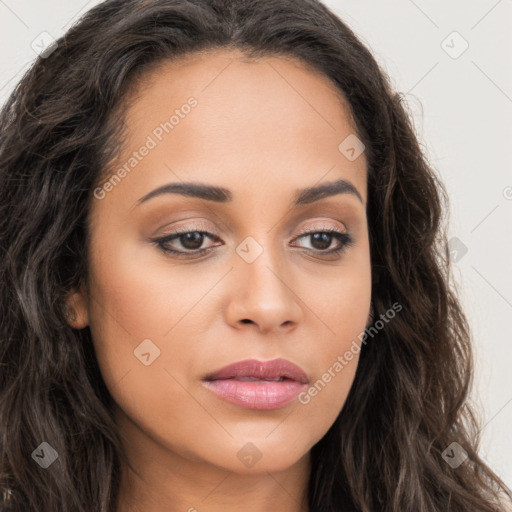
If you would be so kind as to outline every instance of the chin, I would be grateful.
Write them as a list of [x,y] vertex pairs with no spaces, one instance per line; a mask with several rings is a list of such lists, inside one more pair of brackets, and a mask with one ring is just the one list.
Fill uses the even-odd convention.
[[215,453],[209,454],[208,458],[210,462],[226,470],[242,474],[252,475],[278,472],[286,470],[298,463],[304,458],[309,456],[309,451],[313,443],[308,443],[303,449],[299,450],[296,442],[288,443],[277,437],[274,442],[266,439],[262,436],[261,440],[253,438],[238,442],[233,440],[223,448],[218,447]]

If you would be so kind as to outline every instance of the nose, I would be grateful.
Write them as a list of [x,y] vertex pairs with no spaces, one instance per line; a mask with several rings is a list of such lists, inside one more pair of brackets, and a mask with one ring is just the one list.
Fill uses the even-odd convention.
[[242,259],[236,262],[230,277],[231,281],[228,285],[230,290],[229,301],[226,311],[227,322],[237,329],[246,328],[248,324],[262,333],[273,332],[277,333],[292,330],[298,325],[303,315],[303,303],[290,271],[289,263],[281,265],[277,263],[277,259],[271,256],[268,250],[264,250],[255,261],[248,263]]

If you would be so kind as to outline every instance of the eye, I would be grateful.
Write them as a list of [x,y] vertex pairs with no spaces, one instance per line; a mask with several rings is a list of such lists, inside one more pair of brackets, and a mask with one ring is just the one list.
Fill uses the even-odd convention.
[[[168,235],[154,240],[159,249],[161,249],[164,253],[176,255],[178,257],[187,257],[200,255],[212,249],[211,247],[201,248],[204,242],[205,238],[220,241],[218,237],[208,231],[196,230],[191,227],[186,227],[175,231]],[[173,248],[169,245],[173,242],[179,242],[181,249]]]
[[[309,238],[310,242],[313,247],[306,247],[306,250],[310,250],[318,253],[322,253],[328,255],[337,255],[346,250],[350,245],[351,247],[354,243],[352,236],[347,233],[335,228],[319,228],[312,230],[304,231],[295,239]],[[327,250],[335,239],[339,245],[333,249]]]
[[[214,246],[208,247],[201,247],[206,239],[221,241],[219,237],[214,234],[204,230],[188,226],[179,229],[165,236],[152,240],[157,246],[162,251],[166,254],[171,254],[179,258],[187,258],[196,257],[213,250]],[[303,247],[305,250],[323,255],[338,255],[354,243],[353,238],[349,234],[334,228],[319,228],[315,230],[302,231],[293,241],[309,237],[311,242],[312,247]],[[335,240],[338,244],[334,249],[327,250]],[[172,246],[173,243],[182,246],[177,248]]]

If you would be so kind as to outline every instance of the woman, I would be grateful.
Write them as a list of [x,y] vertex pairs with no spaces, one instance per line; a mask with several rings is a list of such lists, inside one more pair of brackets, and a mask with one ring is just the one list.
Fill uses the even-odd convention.
[[446,193],[420,149],[405,107],[368,51],[343,22],[316,0],[109,0],[93,8],[30,69],[2,109],[0,124],[0,190],[2,222],[0,392],[2,511],[239,511],[242,498],[245,511],[502,511],[506,486],[477,455],[477,425],[467,401],[473,371],[468,323],[449,284],[449,256],[441,220]]

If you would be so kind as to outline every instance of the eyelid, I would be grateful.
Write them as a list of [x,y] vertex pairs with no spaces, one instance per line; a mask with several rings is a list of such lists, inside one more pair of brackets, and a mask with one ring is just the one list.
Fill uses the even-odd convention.
[[190,223],[170,229],[169,233],[165,234],[165,229],[164,232],[163,237],[167,236],[167,234],[172,235],[176,234],[180,234],[192,232],[206,231],[212,234],[218,236],[216,230],[212,228],[211,224],[203,223],[200,221],[195,221],[185,221]]
[[[190,222],[190,224],[185,224],[172,229],[169,233],[161,235],[161,238],[166,236],[182,234],[192,232],[206,232],[219,238],[220,238],[220,234],[207,223],[203,221],[195,221],[192,220],[183,222]],[[294,240],[302,235],[310,233],[315,230],[319,232],[323,230],[330,231],[334,229],[342,233],[349,233],[345,228],[341,228],[332,224],[328,224],[326,220],[320,220],[320,225],[314,223],[314,221],[301,228],[294,237]]]
[[300,229],[296,237],[296,238],[303,234],[307,234],[313,232],[311,231],[316,231],[320,232],[324,230],[328,231],[335,230],[341,233],[347,233],[349,232],[345,229],[337,226],[333,226],[333,224],[328,224],[327,221],[323,220],[323,224],[319,225],[315,224],[306,226]]

